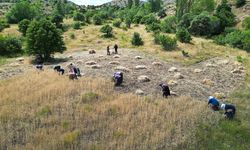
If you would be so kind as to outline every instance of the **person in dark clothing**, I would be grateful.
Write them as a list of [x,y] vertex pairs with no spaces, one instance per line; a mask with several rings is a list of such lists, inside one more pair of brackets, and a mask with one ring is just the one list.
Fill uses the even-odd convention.
[[234,105],[230,104],[223,104],[220,106],[222,107],[220,108],[225,110],[224,116],[225,115],[226,118],[231,119],[235,116],[236,111],[236,107]]
[[171,95],[170,92],[169,86],[166,84],[161,84],[159,85],[162,89],[164,99],[165,98],[166,98]]
[[114,44],[115,54],[118,54],[118,45],[116,43],[115,46]]
[[219,100],[218,100],[214,97],[213,96],[209,96],[208,105],[210,105],[211,109],[215,111],[219,111]]
[[107,55],[110,55],[110,46],[107,46]]
[[37,64],[36,66],[36,70],[37,69],[42,71],[43,69],[43,64]]
[[54,71],[57,71],[59,74],[60,76],[60,74],[63,75],[65,71],[60,65],[56,65],[58,66],[54,66]]
[[113,76],[115,82],[115,86],[120,86],[123,82],[123,73],[121,72],[115,72]]

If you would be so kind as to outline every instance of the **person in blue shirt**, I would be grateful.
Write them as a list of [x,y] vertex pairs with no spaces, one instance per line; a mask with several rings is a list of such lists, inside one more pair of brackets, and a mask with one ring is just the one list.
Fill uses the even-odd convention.
[[208,103],[209,106],[210,104],[211,109],[215,111],[218,111],[219,109],[219,100],[218,100],[214,97],[213,96],[209,96]]
[[222,104],[221,107],[221,109],[225,110],[225,113],[224,114],[226,118],[231,119],[235,116],[236,111],[236,107],[234,105],[230,104]]
[[123,73],[121,72],[115,72],[113,76],[115,82],[115,86],[120,86],[122,84],[123,80]]

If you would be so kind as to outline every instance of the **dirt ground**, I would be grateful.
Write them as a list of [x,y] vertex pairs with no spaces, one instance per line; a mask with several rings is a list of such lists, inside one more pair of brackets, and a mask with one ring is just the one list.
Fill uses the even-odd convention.
[[[59,58],[70,58],[69,61],[57,63],[66,69],[66,75],[68,71],[67,66],[70,63],[74,63],[82,72],[83,76],[102,77],[106,78],[110,80],[118,65],[125,67],[130,71],[124,71],[124,82],[122,86],[114,88],[119,92],[134,92],[139,89],[143,91],[144,95],[155,96],[161,95],[161,90],[159,86],[160,83],[169,83],[170,89],[179,96],[181,95],[190,96],[197,99],[206,100],[209,95],[215,95],[216,92],[221,97],[226,97],[231,92],[239,87],[243,83],[245,75],[243,67],[232,59],[234,58],[215,58],[190,66],[184,66],[178,63],[168,62],[161,61],[161,60],[152,56],[133,50],[123,49],[118,52],[119,58],[114,58],[115,55],[107,56],[105,50],[99,51],[95,54],[90,54],[86,51],[82,52],[77,52],[70,54],[55,56]],[[19,64],[18,61],[10,64],[2,66],[0,72],[0,79],[4,79],[21,73],[28,70],[34,70],[35,67],[31,65]],[[151,80],[148,82],[139,82],[138,77],[142,75],[146,76]],[[91,65],[87,65],[85,64],[90,61],[94,61],[97,69],[93,69]],[[51,70],[55,64],[45,66],[45,71]],[[147,69],[135,69],[139,65],[143,65]],[[168,70],[173,66],[176,70],[172,72]],[[111,61],[119,62],[119,64],[110,64]],[[153,65],[154,61],[162,65]],[[135,56],[140,56],[142,59],[136,59]],[[77,81],[81,82],[81,79]]]

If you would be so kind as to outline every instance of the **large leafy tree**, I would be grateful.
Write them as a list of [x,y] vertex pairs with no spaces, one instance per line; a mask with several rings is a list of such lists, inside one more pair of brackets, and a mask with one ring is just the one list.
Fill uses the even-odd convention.
[[9,23],[17,23],[24,19],[32,20],[37,14],[37,12],[36,8],[32,5],[31,6],[30,2],[23,0],[25,1],[21,1],[15,4],[12,8],[6,15],[6,17]]
[[180,20],[184,14],[189,13],[191,9],[194,2],[194,0],[176,0],[176,16],[178,20]]
[[161,0],[148,0],[147,6],[150,11],[153,12],[159,12],[161,9],[162,11],[163,1]]
[[193,4],[192,5],[191,11],[196,14],[198,14],[202,12],[202,11],[213,12],[215,8],[216,2],[215,4],[215,0],[194,0]]
[[51,21],[44,19],[42,19],[38,21],[34,21],[30,24],[26,34],[27,42],[27,50],[28,54],[36,54],[40,55],[46,60],[48,60],[53,53],[58,52],[62,53],[62,52],[66,50],[66,48],[61,33]]

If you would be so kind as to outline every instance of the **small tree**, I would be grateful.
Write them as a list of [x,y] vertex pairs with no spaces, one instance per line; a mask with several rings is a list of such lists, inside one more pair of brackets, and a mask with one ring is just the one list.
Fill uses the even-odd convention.
[[174,38],[172,38],[168,36],[162,35],[160,38],[160,42],[164,50],[170,51],[171,50],[175,49],[177,45],[177,40]]
[[26,36],[26,32],[29,26],[30,22],[31,21],[27,19],[23,19],[25,20],[20,21],[18,25],[19,29],[19,31],[24,35],[22,36]]
[[10,26],[5,19],[0,19],[0,32],[4,29],[10,27]]
[[208,35],[211,33],[211,19],[209,15],[205,13],[203,13],[197,16],[193,19],[189,28],[189,29],[192,34],[201,36]]
[[110,25],[106,25],[104,26],[99,30],[103,33],[105,33],[104,36],[104,37],[109,38],[113,36],[113,31],[112,33],[113,29]]
[[51,21],[55,24],[57,28],[62,28],[63,18],[63,16],[56,12],[53,14],[52,15]]
[[93,23],[96,25],[101,25],[102,23],[102,18],[98,15],[94,15],[93,18]]
[[85,17],[82,13],[78,12],[75,12],[73,16],[73,20],[76,21],[80,21],[85,22]]
[[250,30],[250,15],[249,17],[245,18],[242,25],[243,25],[243,26],[246,30]]
[[188,29],[182,28],[181,28],[177,30],[176,36],[179,41],[183,43],[189,43],[192,39],[190,33],[186,30]]
[[81,27],[81,23],[78,21],[74,23],[73,26],[74,29],[79,30]]
[[37,54],[42,56],[44,58],[42,59],[48,60],[50,57],[50,55],[56,52],[60,52],[61,53],[66,50],[66,48],[61,33],[55,26],[51,21],[44,19],[37,21],[32,21],[27,31],[26,37],[27,39],[27,47],[26,47],[28,55],[29,54]]
[[161,23],[161,30],[166,33],[175,33],[177,24],[177,20],[175,16],[169,16],[165,18]]
[[22,53],[23,52],[22,49],[22,44],[21,40],[15,37],[5,36],[0,35],[0,55],[3,56],[11,56]]
[[131,23],[132,23],[131,19],[127,17],[125,20],[126,27],[129,28],[131,27]]
[[115,27],[120,28],[121,24],[122,23],[120,19],[116,19],[118,20],[114,20],[113,25]]
[[131,40],[132,45],[139,46],[144,44],[143,40],[141,39],[143,38],[141,38],[139,33],[135,32],[133,36],[132,41]]

